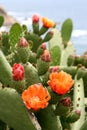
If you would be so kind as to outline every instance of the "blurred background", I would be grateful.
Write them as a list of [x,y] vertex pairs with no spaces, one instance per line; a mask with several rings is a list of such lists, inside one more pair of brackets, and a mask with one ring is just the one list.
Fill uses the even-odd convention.
[[73,42],[76,49],[76,53],[79,54],[83,54],[86,50],[87,52],[87,0],[53,0],[23,0],[19,1],[17,0],[13,1],[9,0],[0,0],[0,6],[4,6],[3,7],[8,14],[12,16],[18,21],[22,24],[27,24],[25,25],[30,26],[31,24],[31,18],[33,14],[39,14],[40,16],[44,16],[49,18],[56,22],[61,23],[58,26],[59,30],[60,29],[62,24],[67,18],[71,18],[73,22],[73,31],[71,39],[72,43]]

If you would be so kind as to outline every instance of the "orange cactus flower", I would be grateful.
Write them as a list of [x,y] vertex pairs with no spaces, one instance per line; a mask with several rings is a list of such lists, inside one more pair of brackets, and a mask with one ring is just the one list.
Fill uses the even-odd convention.
[[47,28],[50,28],[55,26],[55,23],[47,18],[45,17],[43,17],[42,20],[43,26]]
[[67,72],[61,71],[58,73],[59,72],[54,72],[50,74],[50,80],[47,82],[49,86],[50,86],[53,91],[59,94],[65,94],[70,90],[74,83],[74,81],[71,77],[71,75],[66,73]]
[[42,108],[42,109],[46,107],[47,107],[48,103],[48,102],[51,98],[46,88],[43,87],[42,84],[38,83],[40,84],[35,84],[28,87],[29,88],[22,93],[22,98],[25,104],[28,109],[37,110]]

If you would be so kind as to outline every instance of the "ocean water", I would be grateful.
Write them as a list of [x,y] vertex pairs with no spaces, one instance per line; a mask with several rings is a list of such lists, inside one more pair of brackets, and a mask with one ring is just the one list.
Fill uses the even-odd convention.
[[0,3],[2,6],[3,4],[6,9],[9,15],[11,15],[17,19],[21,24],[25,24],[30,27],[31,23],[31,18],[33,14],[39,14],[40,16],[44,16],[49,18],[58,23],[61,23],[58,26],[58,28],[61,28],[61,26],[65,19],[70,18],[72,19],[73,23],[73,30],[71,40],[73,43],[75,47],[77,55],[82,54],[86,51],[87,51],[87,1],[85,0],[80,1],[78,0],[65,0],[67,1],[61,0],[62,1],[56,0],[22,0],[21,2],[16,0],[14,1],[4,0],[0,0]]

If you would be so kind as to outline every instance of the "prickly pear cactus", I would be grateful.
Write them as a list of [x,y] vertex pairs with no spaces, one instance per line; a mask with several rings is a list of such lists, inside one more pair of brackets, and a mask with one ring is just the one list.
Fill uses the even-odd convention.
[[[0,76],[0,82],[4,83],[2,84],[8,86],[10,83],[12,76],[11,72],[12,70],[11,66],[10,65],[6,59],[6,58],[2,51],[0,49],[0,72],[4,74],[2,75],[1,73]],[[7,79],[7,77],[8,77],[8,78]]]
[[[54,114],[52,106],[50,106],[45,109],[36,113],[36,118],[37,116],[38,121],[40,124],[43,130],[47,130],[48,129],[53,130],[53,129],[57,130],[61,130],[61,126],[59,122],[58,123],[58,119],[56,115]],[[46,113],[46,117],[45,115]],[[52,123],[53,121],[54,123]],[[55,122],[54,121],[55,119]]]
[[4,20],[3,16],[0,16],[0,27],[3,25],[4,21]]
[[14,24],[13,24],[9,32],[9,36],[10,44],[12,48],[11,48],[13,51],[16,45],[19,40],[19,39],[22,34],[22,29],[20,25],[21,24],[16,23]]
[[[36,130],[36,129],[33,125],[29,117],[29,116],[28,112],[24,106],[22,101],[19,95],[14,89],[6,88],[5,89],[1,88],[0,89],[0,120],[3,120],[5,122],[11,127],[17,130],[26,130],[30,129],[32,130]],[[9,112],[9,116],[8,114]]]
[[67,44],[69,41],[70,40],[73,28],[73,24],[71,19],[67,18],[69,19],[66,19],[62,25],[61,32],[62,40],[65,48],[67,45]]
[[[57,29],[52,30],[54,31],[54,35],[52,39],[50,41],[48,45],[49,45],[49,47],[52,57],[55,57],[55,61],[59,61],[59,65],[63,66],[67,66],[67,62],[68,58],[70,55],[74,55],[75,54],[75,50],[74,46],[71,41],[68,41],[67,44],[66,48],[64,48],[64,44],[63,43],[61,34],[59,30]],[[57,51],[55,51],[55,49],[52,48],[56,48]],[[54,54],[53,51],[54,51],[56,52]]]
[[[72,33],[73,26],[71,18],[64,21],[60,31],[56,27],[56,23],[49,19],[45,17],[40,17],[37,15],[32,16],[32,27],[30,32],[26,25],[20,25],[18,22],[12,25],[8,32],[2,32],[0,35],[0,130],[67,130],[86,130],[87,124],[86,118],[87,112],[87,99],[86,101],[87,93],[87,62],[86,64],[87,58],[86,53],[78,57],[75,53],[74,46],[70,40]],[[3,24],[4,20],[2,16],[0,16],[0,28]]]
[[74,97],[73,101],[74,109],[76,109],[81,112],[81,115],[79,120],[72,125],[72,130],[74,130],[78,129],[79,130],[83,123],[84,123],[85,119],[85,108],[84,103],[85,105],[84,98],[84,85],[83,80],[84,79],[80,78],[78,80],[76,75],[75,80],[76,80],[74,88],[74,94],[73,99]]

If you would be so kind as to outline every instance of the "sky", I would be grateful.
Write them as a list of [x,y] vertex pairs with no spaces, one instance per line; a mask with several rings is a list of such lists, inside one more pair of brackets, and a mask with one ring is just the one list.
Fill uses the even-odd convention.
[[[34,12],[38,13],[42,16],[48,17],[49,18],[56,22],[58,22],[62,23],[65,19],[70,18],[72,19],[73,23],[73,30],[80,30],[78,31],[81,35],[79,38],[77,37],[74,38],[74,41],[77,46],[80,50],[80,52],[82,51],[81,49],[85,50],[87,47],[82,45],[83,42],[85,46],[86,45],[87,39],[87,35],[85,36],[86,37],[80,37],[82,36],[86,33],[87,34],[87,5],[87,0],[0,0],[0,5],[3,5],[5,9],[9,12],[16,12],[18,13],[23,12],[24,17],[28,16],[29,12]],[[81,43],[82,47],[78,46],[78,44],[79,44]],[[77,32],[76,33],[77,35]]]
[[22,1],[18,0],[13,0],[15,1],[9,0],[0,0],[0,4],[5,5],[5,7],[9,10],[19,10],[17,11],[26,10],[37,9],[39,7],[43,9],[41,10],[45,10],[50,9],[52,11],[54,11],[56,8],[57,10],[61,8],[61,12],[63,8],[64,11],[65,10],[69,10],[70,8],[71,13],[74,9],[78,11],[79,10],[81,10],[83,12],[87,10],[86,8],[87,4],[87,0],[20,0]]
[[41,11],[41,14],[46,16],[50,18],[52,18],[52,17],[56,20],[62,21],[61,20],[61,19],[64,20],[67,18],[71,18],[75,24],[74,24],[77,28],[78,30],[80,25],[80,28],[86,28],[87,30],[87,20],[86,15],[87,17],[87,0],[0,0],[0,5],[3,5],[7,11],[12,11],[25,12],[34,11],[40,13]]

